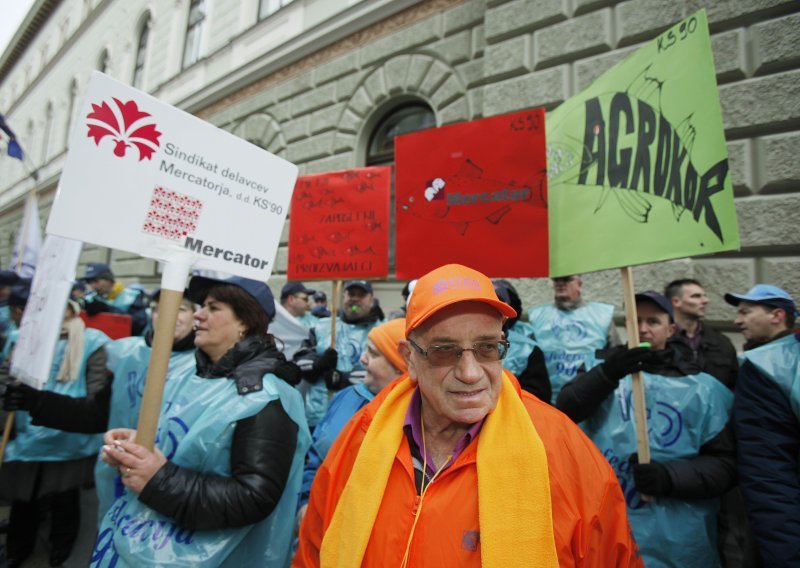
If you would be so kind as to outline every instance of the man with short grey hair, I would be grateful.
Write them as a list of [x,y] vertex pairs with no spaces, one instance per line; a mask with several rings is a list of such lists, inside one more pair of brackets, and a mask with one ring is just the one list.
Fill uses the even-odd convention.
[[573,378],[588,356],[593,355],[596,350],[621,344],[613,319],[614,307],[609,304],[597,302],[586,302],[581,296],[582,279],[578,274],[553,278],[554,302],[533,307],[528,312],[528,319],[534,330],[534,337],[544,352],[546,364],[552,388],[551,402],[555,403],[557,397],[563,386]]

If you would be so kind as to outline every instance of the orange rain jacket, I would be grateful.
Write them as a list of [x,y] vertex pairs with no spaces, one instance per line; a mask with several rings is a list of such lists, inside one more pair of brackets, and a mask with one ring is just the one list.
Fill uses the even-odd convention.
[[[515,386],[546,449],[549,473],[555,543],[560,566],[602,567],[643,566],[629,527],[625,504],[616,476],[607,462],[592,443],[574,423],[562,413],[519,388],[515,381]],[[478,441],[474,439],[451,466],[442,472],[427,492],[410,551],[409,567],[481,566],[476,458]],[[366,432],[378,408],[393,385],[388,385],[374,400],[355,415],[340,434],[318,472],[312,487],[308,509],[301,528],[297,553],[293,562],[294,567],[316,567],[320,565],[319,553],[324,533],[328,528]],[[414,481],[414,471],[408,442],[404,439],[397,453],[362,564],[368,567],[399,566],[403,557],[419,500]],[[526,531],[525,527],[509,519],[508,531]]]

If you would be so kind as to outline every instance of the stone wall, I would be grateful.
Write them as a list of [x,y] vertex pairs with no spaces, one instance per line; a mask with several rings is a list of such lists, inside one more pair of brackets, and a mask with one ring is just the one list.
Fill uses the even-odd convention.
[[[537,106],[552,109],[676,21],[703,7],[707,9],[741,232],[742,251],[634,267],[635,287],[660,289],[672,278],[693,277],[705,283],[711,297],[709,319],[729,329],[734,310],[721,300],[725,291],[743,291],[759,280],[778,284],[800,296],[800,237],[797,232],[796,212],[800,209],[800,162],[793,156],[800,133],[800,3],[774,0],[701,2],[549,0],[467,0],[415,21],[412,14],[422,7],[409,8],[404,17],[412,23],[383,21],[384,34],[246,98],[231,100],[224,110],[209,113],[208,119],[299,164],[303,174],[357,166],[364,164],[366,140],[378,119],[391,105],[415,96],[432,106],[440,125]],[[615,303],[621,311],[621,292],[617,270],[584,276],[586,297]],[[516,281],[526,305],[548,301],[552,295],[547,280]],[[397,304],[399,285],[384,287],[390,295],[383,303]],[[285,266],[285,250],[281,251],[278,267]]]

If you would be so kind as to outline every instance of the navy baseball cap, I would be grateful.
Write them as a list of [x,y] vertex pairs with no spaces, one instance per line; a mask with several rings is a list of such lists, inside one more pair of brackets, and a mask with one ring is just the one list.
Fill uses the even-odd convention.
[[724,296],[725,301],[731,305],[738,306],[742,300],[757,303],[764,304],[776,308],[783,309],[794,314],[796,317],[800,315],[798,312],[795,300],[790,294],[781,288],[773,285],[765,284],[758,284],[753,287],[745,294],[738,294],[726,293]]
[[87,281],[104,278],[103,279],[115,280],[109,265],[102,263],[88,263],[85,274],[81,279]]
[[8,305],[24,308],[28,301],[31,289],[31,281],[27,279],[20,279],[17,284],[11,287],[8,299]]
[[302,282],[295,281],[293,282],[287,282],[283,287],[281,291],[281,299],[287,298],[289,296],[300,293],[304,293],[308,295],[313,295],[315,291],[306,287]]
[[355,287],[360,288],[364,290],[369,294],[373,294],[373,289],[371,283],[365,280],[350,280],[345,283],[344,288],[345,291]]
[[663,295],[655,291],[649,290],[647,291],[635,294],[635,300],[649,302],[656,305],[661,310],[669,315],[671,323],[674,321],[674,314],[671,302]]
[[327,297],[324,291],[315,291],[313,295],[313,299],[318,302],[320,302],[327,301]]
[[230,284],[241,288],[252,297],[255,299],[267,316],[270,322],[272,321],[276,312],[273,295],[270,289],[265,283],[250,279],[235,276],[224,279],[218,279],[200,276],[194,276],[189,283],[188,292],[188,297],[194,302],[198,304],[202,304],[212,287],[221,284]]

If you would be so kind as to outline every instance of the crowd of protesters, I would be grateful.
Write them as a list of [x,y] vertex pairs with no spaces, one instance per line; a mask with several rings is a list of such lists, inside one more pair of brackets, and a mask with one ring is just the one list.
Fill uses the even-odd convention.
[[[404,307],[386,318],[368,280],[347,281],[332,315],[325,294],[289,281],[276,298],[266,284],[240,278],[192,277],[178,313],[155,450],[137,444],[135,431],[158,311],[158,295],[119,283],[107,265],[91,264],[69,299],[49,380],[40,392],[10,377],[10,363],[31,284],[9,272],[0,273],[0,375],[4,410],[15,412],[14,428],[0,470],[0,498],[11,506],[6,532],[7,564],[18,567],[33,553],[40,518],[49,514],[49,562],[58,567],[72,554],[81,516],[79,492],[94,483],[100,504],[91,566],[192,565],[340,566],[359,565],[527,566],[531,564],[609,566],[800,566],[800,334],[794,330],[798,307],[789,292],[767,283],[725,295],[745,344],[743,353],[704,320],[709,299],[699,280],[681,279],[635,295],[639,334],[635,346],[621,345],[611,305],[583,299],[580,275],[553,278],[554,302],[525,309],[515,286],[460,265],[442,266],[403,288]],[[650,459],[639,456],[633,406],[634,375],[640,373],[645,387]],[[83,322],[103,312],[130,315],[131,337],[114,340]]]

